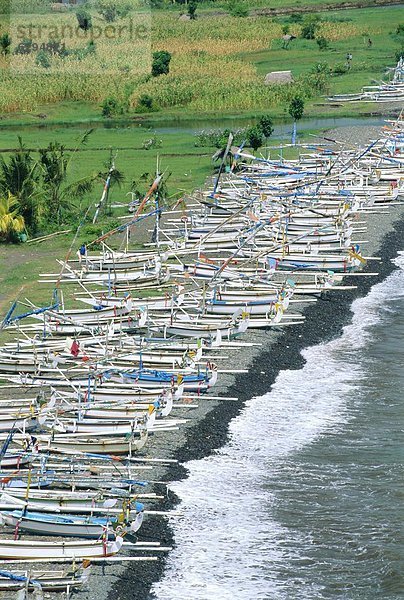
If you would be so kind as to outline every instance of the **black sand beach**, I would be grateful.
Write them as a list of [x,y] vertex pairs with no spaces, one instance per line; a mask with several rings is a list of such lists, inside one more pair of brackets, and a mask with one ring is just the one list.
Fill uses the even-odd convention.
[[[324,342],[339,336],[343,328],[350,320],[349,307],[356,298],[365,296],[373,285],[385,279],[395,268],[391,261],[402,246],[404,238],[404,217],[394,224],[394,229],[384,236],[378,255],[382,260],[377,265],[378,276],[355,278],[356,290],[341,292],[333,292],[323,299],[307,308],[304,313],[306,317],[304,324],[288,328],[271,346],[269,350],[262,349],[258,356],[254,358],[248,373],[236,376],[234,384],[227,389],[227,395],[240,398],[237,402],[220,402],[200,421],[187,428],[186,443],[176,450],[173,456],[181,463],[171,468],[167,474],[169,480],[173,481],[187,476],[186,468],[181,464],[191,460],[200,459],[215,451],[227,441],[229,422],[241,411],[247,399],[267,393],[280,371],[284,369],[299,369],[303,364],[304,360],[300,353],[303,348]],[[164,558],[157,563],[134,564],[127,568],[114,585],[108,597],[120,600],[155,599],[150,587],[158,580],[164,569]],[[142,529],[142,539],[158,539],[164,544],[174,544],[175,542],[168,522],[160,518],[147,519]],[[178,504],[178,499],[170,492],[168,499],[163,504],[164,510],[174,509]],[[373,271],[375,263],[371,264],[364,270]]]
[[[190,419],[178,434],[168,434],[163,438],[152,440],[147,456],[175,458],[179,462],[166,470],[157,470],[159,481],[177,481],[187,476],[186,462],[208,456],[227,442],[229,422],[243,410],[246,400],[268,392],[280,371],[284,369],[299,369],[305,363],[300,351],[304,348],[339,337],[343,327],[351,320],[350,306],[356,298],[365,296],[373,285],[385,279],[396,268],[391,261],[403,247],[404,233],[404,211],[402,205],[383,209],[384,215],[367,215],[368,231],[366,237],[369,241],[363,254],[381,257],[381,262],[370,261],[362,272],[378,272],[377,276],[350,276],[343,283],[357,286],[355,290],[330,292],[316,302],[304,305],[305,323],[285,328],[280,332],[270,331],[248,332],[246,340],[261,343],[261,347],[245,348],[229,352],[229,358],[224,366],[228,368],[248,368],[248,373],[221,376],[211,394],[236,397],[238,401],[209,401],[201,397],[198,409],[179,411],[177,415]],[[157,563],[131,563],[127,566],[105,567],[101,575],[101,568],[94,569],[89,591],[78,592],[77,597],[87,600],[110,598],[121,600],[150,600],[155,598],[151,588],[163,575],[166,560],[162,556]],[[162,517],[147,517],[139,534],[139,539],[146,541],[157,540],[163,545],[173,546],[175,542],[169,520]],[[154,490],[168,497],[156,506],[158,510],[180,509],[176,496],[163,485],[156,485]],[[350,132],[349,139],[358,138],[358,134]]]

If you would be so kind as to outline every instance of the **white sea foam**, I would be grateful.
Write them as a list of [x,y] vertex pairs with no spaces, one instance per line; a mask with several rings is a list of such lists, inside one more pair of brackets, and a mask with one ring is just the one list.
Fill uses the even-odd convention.
[[[230,423],[230,441],[215,455],[205,459],[186,463],[190,473],[187,479],[174,484],[172,488],[182,501],[180,508],[183,516],[173,521],[177,548],[170,554],[164,578],[152,588],[158,600],[232,600],[291,599],[287,583],[278,576],[280,563],[294,558],[302,560],[308,539],[296,540],[297,532],[293,532],[294,544],[287,543],[291,533],[271,516],[271,506],[278,500],[265,484],[269,475],[292,458],[295,453],[312,443],[319,437],[343,427],[347,419],[346,405],[352,394],[357,394],[363,369],[359,356],[371,335],[372,326],[383,320],[383,310],[389,310],[389,301],[404,296],[404,252],[395,261],[399,268],[383,282],[374,286],[366,297],[355,301],[352,306],[352,323],[345,327],[340,338],[327,343],[305,349],[302,353],[306,361],[302,369],[281,371],[269,393],[249,400],[242,413]],[[300,590],[301,598],[317,597],[312,585],[309,591]]]

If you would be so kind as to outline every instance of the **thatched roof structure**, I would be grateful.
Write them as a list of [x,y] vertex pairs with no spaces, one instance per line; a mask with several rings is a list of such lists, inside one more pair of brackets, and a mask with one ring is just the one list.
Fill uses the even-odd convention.
[[280,85],[293,83],[294,81],[291,71],[275,71],[268,73],[265,77],[264,83],[267,85]]

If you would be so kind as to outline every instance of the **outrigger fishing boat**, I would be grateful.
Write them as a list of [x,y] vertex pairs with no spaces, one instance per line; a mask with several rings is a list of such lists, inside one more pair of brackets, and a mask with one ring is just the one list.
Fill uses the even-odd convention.
[[[305,145],[298,159],[257,157],[229,143],[214,181],[204,192],[194,194],[187,208],[161,221],[158,188],[163,176],[159,173],[142,202],[128,206],[128,220],[122,224],[59,261],[60,272],[41,275],[41,282],[57,283],[50,305],[43,307],[20,301],[14,301],[1,326],[17,334],[0,348],[0,375],[3,384],[0,402],[0,516],[5,539],[0,539],[0,557],[8,561],[78,561],[85,559],[104,560],[123,551],[123,535],[140,534],[144,515],[155,511],[163,483],[153,472],[156,465],[167,467],[173,459],[159,458],[144,451],[155,440],[186,425],[192,409],[212,390],[222,372],[238,370],[222,368],[230,353],[255,342],[247,341],[250,329],[280,329],[305,322],[298,304],[312,302],[336,290],[353,289],[352,280],[375,258],[364,255],[366,222],[358,219],[402,200],[404,167],[403,124],[401,118],[385,127],[379,139],[360,149]],[[44,589],[65,589],[83,584],[88,575],[45,572],[37,580]],[[140,251],[130,249],[129,231],[145,218],[154,218],[153,241]],[[0,577],[0,589],[35,589],[36,578],[11,570]],[[165,551],[155,542],[126,542],[125,547],[143,552]],[[108,239],[123,234],[125,249],[114,249]],[[395,76],[394,94],[400,91],[401,65]],[[381,86],[377,93],[392,98],[390,86]],[[153,207],[147,215],[143,211],[153,198]],[[69,294],[69,305],[66,309],[63,294]],[[124,555],[123,559],[145,559]],[[33,539],[16,539],[28,535]]]
[[10,560],[30,560],[34,556],[38,559],[47,559],[66,558],[78,560],[83,559],[89,559],[97,557],[104,557],[113,556],[119,552],[123,543],[123,538],[118,536],[113,540],[103,539],[94,541],[66,541],[60,542],[52,541],[28,540],[0,539],[0,558]]

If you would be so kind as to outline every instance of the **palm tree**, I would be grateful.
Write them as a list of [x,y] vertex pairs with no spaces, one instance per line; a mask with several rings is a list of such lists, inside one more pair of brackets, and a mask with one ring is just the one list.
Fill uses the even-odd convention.
[[74,200],[81,200],[85,195],[91,191],[95,182],[98,178],[98,175],[93,175],[83,178],[72,183],[67,183],[68,177],[68,169],[71,161],[75,153],[79,150],[80,146],[85,145],[89,136],[93,130],[89,130],[84,135],[71,155],[67,154],[65,146],[58,143],[52,142],[45,148],[39,150],[39,165],[42,170],[43,189],[47,198],[47,210],[50,218],[60,224],[65,216],[69,215],[74,207]]
[[42,216],[44,212],[44,206],[43,195],[39,184],[40,174],[38,164],[32,157],[30,152],[23,144],[21,137],[19,135],[19,146],[16,151],[12,154],[8,162],[2,157],[0,157],[0,190],[3,195],[11,194],[18,200],[20,213],[24,218],[26,227],[34,234],[37,230]]
[[19,204],[17,198],[16,198],[8,192],[8,195],[0,197],[0,239],[7,242],[15,240],[18,234],[22,233],[25,229],[25,224],[23,216],[19,212]]

